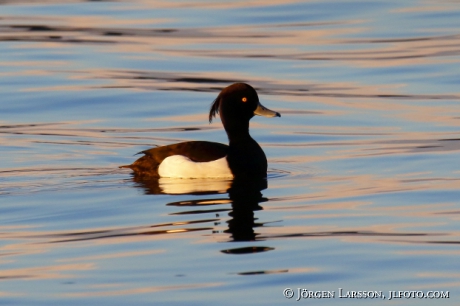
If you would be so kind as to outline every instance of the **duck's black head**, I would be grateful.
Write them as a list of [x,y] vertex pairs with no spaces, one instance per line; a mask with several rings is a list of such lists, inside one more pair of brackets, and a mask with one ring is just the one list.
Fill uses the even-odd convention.
[[262,106],[259,101],[258,96],[254,88],[247,84],[243,83],[235,83],[222,90],[211,106],[209,117],[209,121],[212,122],[212,118],[216,116],[219,113],[223,124],[226,130],[232,129],[248,129],[250,119],[255,115],[259,115],[269,117],[280,117],[279,113],[270,110]]

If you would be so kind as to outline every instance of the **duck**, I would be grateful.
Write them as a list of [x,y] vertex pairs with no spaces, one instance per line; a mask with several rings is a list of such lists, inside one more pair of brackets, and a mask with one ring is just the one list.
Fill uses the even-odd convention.
[[135,177],[144,179],[155,178],[227,178],[231,179],[240,178],[267,178],[267,158],[259,144],[249,134],[249,122],[255,115],[269,117],[281,117],[280,113],[271,110],[265,107],[260,102],[256,90],[247,83],[235,83],[223,89],[211,105],[209,113],[209,124],[219,114],[224,128],[228,137],[228,145],[216,142],[202,141],[189,141],[152,148],[138,153],[144,155],[130,165],[119,166],[122,168],[131,168]]

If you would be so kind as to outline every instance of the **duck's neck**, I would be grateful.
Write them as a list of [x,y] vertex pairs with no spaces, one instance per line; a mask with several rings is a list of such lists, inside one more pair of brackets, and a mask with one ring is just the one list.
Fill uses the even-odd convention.
[[233,125],[226,125],[225,128],[226,131],[229,139],[230,144],[236,144],[242,142],[247,142],[248,140],[252,140],[252,139],[249,133],[249,122],[245,123],[238,122],[240,123]]

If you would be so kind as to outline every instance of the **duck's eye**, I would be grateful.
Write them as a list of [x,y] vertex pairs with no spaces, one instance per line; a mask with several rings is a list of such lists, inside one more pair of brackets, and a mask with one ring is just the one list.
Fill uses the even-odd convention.
[[247,102],[247,98],[245,97],[243,97],[242,100],[242,102]]

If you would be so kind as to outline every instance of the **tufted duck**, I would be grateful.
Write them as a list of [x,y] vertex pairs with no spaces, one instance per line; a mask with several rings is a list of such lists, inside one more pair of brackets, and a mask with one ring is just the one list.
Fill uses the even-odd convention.
[[259,145],[249,134],[249,121],[255,114],[267,117],[280,117],[280,113],[269,110],[260,104],[257,93],[250,85],[243,83],[235,83],[222,90],[211,106],[209,116],[209,123],[219,113],[229,140],[229,146],[220,143],[201,141],[190,141],[154,148],[140,152],[143,156],[130,165],[120,167],[125,168],[131,168],[137,177],[145,178],[154,177],[193,178],[235,178],[244,177],[265,178],[267,174],[267,158]]

